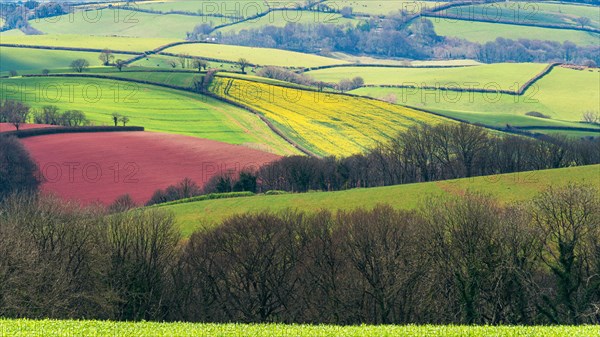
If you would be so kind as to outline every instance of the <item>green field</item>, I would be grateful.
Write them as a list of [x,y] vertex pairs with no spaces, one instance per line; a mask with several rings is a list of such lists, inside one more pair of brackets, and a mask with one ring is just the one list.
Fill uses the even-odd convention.
[[411,14],[414,14],[420,12],[424,9],[429,8],[446,3],[447,2],[427,1],[395,0],[340,0],[342,1],[332,0],[325,3],[333,6],[332,7],[340,9],[347,6],[352,7],[354,13],[376,15],[385,15],[391,12],[396,12],[400,10],[404,10]]
[[[23,48],[0,47],[0,72],[12,70],[36,70],[58,68],[68,68],[71,62],[76,59],[85,59],[89,62],[91,66],[102,66],[102,63],[99,59],[99,53],[95,52],[80,52],[72,51],[50,50]],[[115,54],[115,59],[127,59],[133,57],[133,55]]]
[[167,15],[151,14],[136,11],[105,9],[86,12],[82,11],[76,11],[72,14],[46,19],[30,21],[31,26],[47,34],[71,34],[76,33],[82,35],[118,36],[181,39],[186,38],[186,32],[193,30],[195,26],[202,23],[203,18],[192,16],[171,14]]
[[600,35],[598,34],[580,31],[555,29],[507,24],[478,22],[450,19],[429,17],[429,19],[433,22],[435,31],[438,35],[465,39],[473,42],[486,43],[484,42],[494,41],[499,37],[516,40],[521,39],[544,40],[554,41],[562,43],[566,41],[570,41],[578,45],[585,46],[594,46],[599,44]]
[[482,5],[477,5],[463,6],[451,8],[442,13],[465,18],[510,21],[517,23],[540,24],[553,24],[568,25],[576,27],[581,27],[575,20],[580,17],[586,17],[590,19],[590,23],[587,27],[600,28],[600,16],[598,12],[598,8],[588,5],[571,5],[563,3],[553,2],[508,2],[504,3],[494,3]]
[[47,35],[6,36],[7,32],[0,33],[0,42],[6,44],[16,44],[40,46],[82,48],[119,50],[122,51],[142,52],[154,49],[160,46],[179,41],[178,39],[158,38],[140,38],[107,36],[90,36],[67,34],[61,35],[57,34]]
[[241,144],[280,154],[290,154],[297,153],[290,145],[277,136],[257,117],[242,109],[236,108],[214,99],[196,94],[153,86],[112,80],[76,78],[36,78],[20,78],[3,80],[0,92],[2,98],[24,100],[35,109],[45,105],[57,105],[61,110],[74,109],[82,110],[91,121],[99,125],[110,125],[112,120],[111,114],[117,112],[130,118],[130,125],[144,126],[147,130],[161,132],[188,135],[236,144]]
[[174,213],[184,236],[188,236],[197,229],[213,226],[231,215],[246,212],[256,212],[264,210],[279,211],[289,208],[310,211],[321,209],[351,209],[359,207],[370,208],[378,204],[387,203],[395,207],[405,209],[414,209],[430,197],[443,194],[460,194],[466,191],[475,191],[491,194],[503,202],[523,201],[529,199],[542,190],[549,184],[564,184],[569,181],[586,182],[600,187],[600,165],[507,174],[501,175],[422,183],[331,192],[314,192],[297,194],[267,195],[227,199],[209,200],[165,206],[161,207]]
[[418,87],[427,86],[454,87],[467,88],[471,87],[478,88],[494,85],[493,89],[497,88],[496,84],[503,90],[515,91],[523,84],[542,71],[548,65],[532,63],[500,63],[475,66],[437,69],[433,68],[395,68],[373,67],[343,67],[323,69],[307,72],[311,76],[320,81],[337,83],[342,79],[352,78],[356,76],[361,76],[367,85],[409,85]]
[[[174,57],[162,55],[152,55],[145,58],[143,58],[131,64],[131,66],[143,67],[148,68],[154,68],[162,70],[182,70],[181,65],[177,57]],[[208,68],[215,68],[221,70],[232,71],[239,71],[235,64],[228,62],[208,62]],[[169,61],[175,61],[177,65],[175,69],[170,65]],[[192,60],[189,61],[190,65],[186,67],[186,69],[190,68],[192,64]]]
[[275,10],[266,15],[259,18],[235,24],[221,28],[215,31],[225,34],[232,33],[237,33],[243,30],[254,29],[267,26],[285,27],[288,23],[311,24],[330,24],[339,25],[350,24],[355,25],[360,21],[350,18],[343,18],[340,14],[309,11],[299,11]]
[[[238,16],[241,18],[253,16],[259,13],[265,12],[268,8],[266,1],[238,0],[222,0],[213,2],[205,1],[207,2],[184,0],[176,0],[172,1],[147,1],[136,4],[139,9],[148,9],[165,13],[179,11],[203,14],[223,14],[231,16]],[[226,18],[212,18],[216,25],[229,22]]]
[[[556,67],[521,96],[472,93],[446,92],[439,90],[421,90],[386,88],[364,88],[356,89],[353,93],[380,98],[393,94],[397,99],[397,103],[425,109],[441,113],[445,115],[496,126],[502,126],[509,124],[518,126],[537,125],[555,125],[574,126],[571,122],[580,122],[585,111],[599,111],[598,103],[600,99],[600,69],[577,70]],[[524,115],[530,111],[537,111],[549,116],[550,120],[531,117]],[[590,125],[578,125],[581,126],[590,127]]]
[[128,337],[243,337],[388,337],[396,336],[411,337],[433,336],[442,337],[588,337],[596,335],[599,331],[598,326],[551,326],[547,327],[535,326],[528,327],[516,326],[503,326],[495,327],[487,326],[417,325],[397,326],[390,325],[374,326],[363,325],[357,326],[306,325],[262,324],[227,324],[181,323],[129,322],[57,320],[30,320],[26,319],[14,320],[0,319],[0,334],[4,336],[21,337],[40,336],[53,337],[74,336],[97,337],[111,336]]
[[175,54],[186,54],[194,56],[226,60],[235,62],[241,58],[245,58],[251,63],[261,65],[270,65],[286,67],[311,67],[338,64],[344,64],[349,62],[316,55],[295,52],[276,49],[247,47],[240,46],[213,44],[191,44],[187,45],[181,45],[169,48],[163,51]]
[[366,64],[379,64],[403,66],[463,66],[480,65],[481,63],[477,61],[468,59],[448,60],[426,60],[422,61],[414,60],[388,59],[365,56],[360,56],[348,54],[340,52],[333,52],[329,54],[335,58],[347,61],[351,63]]

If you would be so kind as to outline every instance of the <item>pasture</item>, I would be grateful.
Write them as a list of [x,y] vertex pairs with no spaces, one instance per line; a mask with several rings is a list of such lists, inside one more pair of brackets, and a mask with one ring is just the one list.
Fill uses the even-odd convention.
[[358,76],[362,77],[367,85],[406,85],[418,87],[431,86],[467,88],[488,88],[515,91],[522,85],[543,70],[548,65],[532,63],[498,63],[466,67],[444,68],[396,68],[374,67],[344,67],[321,69],[306,73],[320,81],[336,83],[343,79],[348,79]]
[[289,137],[304,147],[319,155],[349,155],[361,152],[381,141],[388,139],[400,131],[416,123],[437,123],[443,119],[430,114],[371,99],[276,86],[239,79],[216,78],[213,82],[210,90],[220,96],[252,108],[260,112],[280,130]]
[[179,40],[175,39],[161,38],[141,38],[108,36],[89,36],[69,34],[34,35],[16,36],[7,36],[5,32],[0,34],[1,43],[8,44],[16,44],[36,46],[59,47],[103,49],[137,52],[141,53]]
[[[94,52],[86,52],[55,50],[47,50],[27,48],[0,47],[0,72],[5,72],[11,70],[37,70],[39,74],[42,69],[63,68],[68,68],[73,60],[78,59],[84,59],[88,61],[92,67],[103,66],[99,58],[100,53]],[[114,54],[115,59],[128,59],[133,55]]]
[[442,15],[447,14],[463,18],[468,18],[475,19],[512,21],[517,24],[521,23],[534,24],[552,24],[567,25],[575,27],[581,27],[575,20],[580,17],[587,17],[590,21],[588,27],[596,28],[600,28],[600,18],[595,8],[588,5],[569,4],[553,2],[529,2],[525,3],[511,2],[504,3],[492,3],[481,5],[474,5],[455,7],[449,9],[441,12]]
[[[216,174],[225,173],[231,169],[238,171],[246,167],[259,167],[265,163],[278,159],[277,155],[238,145],[234,145],[193,137],[152,132],[109,132],[105,133],[87,133],[55,134],[26,138],[21,141],[38,164],[46,180],[41,189],[56,195],[66,200],[74,200],[87,204],[98,202],[108,205],[121,195],[129,194],[137,204],[141,205],[148,201],[155,191],[176,184],[186,176],[201,186]],[[57,163],[81,163],[70,172],[68,167]]]
[[216,31],[224,34],[233,33],[237,33],[243,30],[256,29],[265,26],[270,26],[283,27],[290,23],[294,23],[312,25],[323,24],[344,25],[346,24],[355,25],[360,21],[352,18],[345,18],[341,15],[336,13],[327,13],[312,11],[303,11],[283,9],[284,10],[274,10],[264,16],[217,29]]
[[365,325],[355,326],[307,325],[261,324],[242,324],[172,323],[137,322],[88,321],[66,320],[30,320],[26,319],[12,320],[0,319],[0,333],[13,337],[38,336],[56,337],[68,335],[79,335],[89,337],[111,336],[136,337],[210,337],[214,336],[225,337],[285,337],[289,336],[306,337],[389,337],[393,336],[416,337],[428,336],[449,337],[536,337],[540,336],[555,337],[587,337],[597,334],[598,326],[501,326],[497,327],[487,326],[417,325],[396,326],[392,325],[372,326]]
[[343,0],[339,1],[333,0],[335,1],[326,1],[326,3],[335,8],[340,9],[347,6],[352,7],[354,13],[374,15],[385,15],[402,10],[406,11],[410,14],[416,14],[422,12],[420,11],[444,4],[447,2],[435,1],[422,1],[400,0]]
[[[196,14],[213,15],[218,15],[235,16],[241,18],[250,17],[264,12],[268,10],[268,5],[266,1],[252,1],[224,0],[216,2],[206,2],[183,0],[175,0],[173,1],[150,1],[138,3],[136,6],[141,9],[148,10],[159,11],[164,13],[175,12],[187,12]],[[231,22],[226,18],[214,18],[216,25]]]
[[61,16],[45,19],[30,21],[31,26],[46,34],[71,34],[76,33],[80,35],[119,36],[150,38],[159,38],[182,39],[186,38],[186,32],[193,30],[195,26],[202,23],[202,18],[193,16],[172,14],[164,15],[146,13],[121,9],[99,9],[90,11],[78,11]]
[[562,43],[566,41],[570,41],[578,45],[585,46],[592,46],[597,45],[600,38],[600,34],[591,33],[582,31],[566,30],[506,24],[468,21],[435,17],[427,17],[432,21],[435,31],[438,35],[464,39],[474,42],[485,43],[485,42],[494,41],[499,37],[516,40],[519,39],[530,39],[554,41]]
[[[361,88],[351,92],[357,94],[380,98],[393,96],[397,99],[397,103],[421,108],[441,113],[447,115],[489,125],[502,126],[508,124],[520,126],[535,125],[555,125],[576,126],[572,124],[581,121],[583,113],[587,111],[598,111],[598,103],[600,99],[600,82],[598,81],[600,74],[598,69],[577,70],[560,67],[556,67],[547,75],[538,81],[521,96],[515,96],[503,94],[462,93],[438,90],[401,89],[393,88]],[[531,111],[537,111],[550,117],[552,119],[542,119],[524,115]],[[590,127],[590,125],[579,125],[578,126]]]
[[206,226],[212,226],[232,215],[249,211],[258,212],[263,210],[280,211],[289,208],[307,211],[322,209],[334,210],[341,209],[347,210],[359,207],[371,208],[379,204],[386,203],[400,209],[414,209],[431,197],[444,194],[460,194],[466,191],[479,192],[492,195],[503,202],[521,201],[530,199],[549,184],[565,184],[569,181],[590,183],[600,187],[600,165],[587,166],[506,174],[500,175],[421,183],[330,192],[291,193],[279,195],[260,195],[249,197],[201,201],[164,206],[162,208],[173,212],[184,236],[189,236],[195,231]]
[[[176,57],[161,55],[151,55],[146,57],[132,63],[131,66],[140,67],[153,68],[163,70],[182,70],[182,68],[179,59]],[[208,62],[210,68],[217,68],[215,69],[230,71],[235,70],[239,71],[236,65],[230,62]],[[191,68],[192,60],[190,59],[186,68]],[[177,67],[173,68],[171,62],[176,62],[176,66]]]
[[241,144],[279,154],[287,154],[298,153],[294,148],[275,134],[256,116],[242,109],[236,108],[212,98],[196,94],[154,86],[105,79],[77,78],[38,77],[34,78],[20,78],[3,80],[0,90],[1,98],[25,101],[35,109],[48,105],[56,105],[62,110],[74,109],[83,111],[92,122],[98,125],[112,125],[112,113],[119,113],[130,118],[130,125],[145,126],[145,130],[192,136],[234,144]]
[[225,60],[229,61],[236,62],[241,58],[245,58],[251,63],[259,65],[269,65],[285,67],[312,67],[337,64],[344,64],[349,62],[316,55],[275,49],[213,44],[200,43],[196,44],[180,45],[163,50],[167,53],[179,54]]

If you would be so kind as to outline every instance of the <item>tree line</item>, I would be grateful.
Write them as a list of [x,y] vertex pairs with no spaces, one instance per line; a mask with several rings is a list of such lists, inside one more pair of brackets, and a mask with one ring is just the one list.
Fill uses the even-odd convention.
[[263,166],[255,171],[233,172],[225,172],[212,178],[204,187],[205,193],[217,193],[232,192],[240,179],[256,181],[254,185],[244,184],[255,188],[244,191],[263,192],[271,190],[281,190],[293,192],[305,192],[311,190],[331,191],[362,187],[375,187],[507,173],[539,170],[600,163],[600,138],[579,139],[562,136],[545,136],[538,139],[515,135],[493,134],[483,128],[465,123],[444,123],[436,125],[417,125],[403,131],[386,143],[382,143],[364,153],[342,158],[332,157],[318,158],[302,156],[288,156]]
[[473,193],[431,198],[414,211],[398,210],[384,204],[371,209],[304,212],[290,210],[278,213],[246,213],[231,217],[216,226],[195,232],[188,240],[182,240],[172,216],[159,208],[141,209],[108,215],[100,208],[83,208],[48,197],[33,195],[11,195],[0,203],[0,316],[7,317],[222,322],[283,322],[287,323],[370,324],[594,324],[600,323],[600,214],[599,190],[591,186],[569,185],[549,188],[529,201],[516,204],[502,204],[489,196]]
[[[288,23],[283,27],[267,26],[248,29],[224,34],[217,31],[216,35],[220,43],[258,47],[277,48],[309,53],[326,54],[330,52],[341,52],[358,55],[365,54],[380,57],[390,57],[414,59],[475,59],[486,63],[497,62],[567,62],[596,67],[600,62],[599,46],[579,46],[569,41],[563,43],[533,39],[512,39],[498,38],[494,41],[481,44],[457,38],[437,36],[431,21],[425,18],[420,18],[407,25],[408,13],[400,12],[389,15],[385,19],[373,18],[361,21],[358,25],[339,25],[319,23],[315,24]],[[188,40],[201,40],[202,36],[188,33]]]
[[62,126],[68,126],[72,127],[89,125],[90,122],[82,111],[78,110],[68,110],[61,112],[57,106],[49,105],[44,106],[40,109],[36,110],[32,109],[28,104],[18,101],[8,99],[0,102],[0,123],[9,123],[15,126],[16,130],[20,129],[21,125],[31,121],[38,124],[44,124]]

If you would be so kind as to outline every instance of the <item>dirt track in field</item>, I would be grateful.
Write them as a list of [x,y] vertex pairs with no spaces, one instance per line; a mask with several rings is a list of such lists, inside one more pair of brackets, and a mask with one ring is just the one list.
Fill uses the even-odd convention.
[[97,202],[109,204],[119,196],[128,193],[139,204],[145,203],[156,190],[177,183],[187,176],[202,186],[215,174],[231,170],[238,171],[244,168],[260,166],[279,158],[279,156],[238,145],[234,145],[186,136],[146,132],[122,132],[118,133],[87,133],[61,134],[40,136],[23,139],[23,143],[38,164],[46,181],[41,190],[55,194],[62,198],[76,200],[86,204]]

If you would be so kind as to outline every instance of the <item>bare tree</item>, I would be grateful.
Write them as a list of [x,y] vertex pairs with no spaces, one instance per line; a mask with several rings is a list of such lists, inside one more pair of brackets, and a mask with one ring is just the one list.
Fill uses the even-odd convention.
[[0,115],[2,115],[1,119],[11,124],[15,127],[17,131],[19,130],[21,125],[27,122],[29,117],[30,111],[30,107],[24,103],[19,101],[11,100],[5,100],[0,109]]
[[121,59],[117,59],[115,62],[115,67],[120,71],[122,71],[122,68],[126,66],[126,62],[125,61]]
[[126,126],[126,124],[131,120],[126,116],[121,116],[119,119],[119,121],[124,125],[122,126]]
[[578,324],[589,321],[585,318],[586,312],[593,309],[591,300],[596,296],[595,300],[600,301],[598,289],[600,282],[599,276],[595,274],[593,265],[597,263],[595,254],[590,255],[589,244],[600,240],[597,236],[600,225],[600,201],[598,188],[571,184],[562,188],[555,188],[551,187],[542,193],[533,202],[532,217],[540,235],[539,240],[543,244],[539,257],[552,273],[556,283],[556,287],[553,292],[543,294],[541,306],[542,313],[552,322],[568,322],[572,324]]
[[118,121],[119,123],[121,116],[122,118],[122,115],[118,113],[112,113],[112,119],[115,127],[118,126]]
[[250,62],[245,58],[241,58],[237,61],[237,65],[240,69],[242,73],[245,73],[245,69],[249,66],[250,66]]
[[194,61],[192,63],[192,67],[197,68],[199,73],[202,69],[206,69],[208,65],[207,62],[201,59],[194,59]]
[[104,66],[108,66],[114,59],[115,57],[111,50],[106,49],[104,50],[103,50],[99,56],[99,61],[100,59]]
[[176,68],[177,67],[177,63],[176,61],[171,59],[172,60],[170,60],[166,63],[173,68]]
[[591,21],[588,17],[579,17],[575,19],[575,23],[576,22],[580,25],[582,29],[589,25]]
[[181,66],[181,68],[186,68],[186,66],[189,62],[189,55],[187,54],[181,54],[178,56],[178,60]]
[[82,72],[90,66],[88,65],[90,65],[88,61],[84,59],[77,59],[73,61],[72,61],[70,65],[71,68],[76,72],[80,73]]

